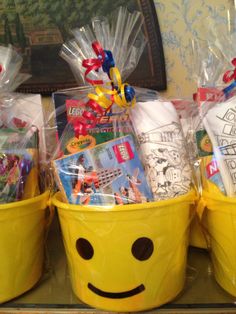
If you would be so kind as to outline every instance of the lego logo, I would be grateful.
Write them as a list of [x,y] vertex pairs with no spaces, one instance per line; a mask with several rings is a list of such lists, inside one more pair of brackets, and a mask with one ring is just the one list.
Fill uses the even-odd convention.
[[84,111],[84,109],[82,105],[78,100],[72,99],[67,99],[66,102],[67,118],[68,122],[70,122],[74,120],[79,117],[81,117]]
[[113,147],[114,152],[119,163],[125,162],[130,160],[134,158],[134,154],[131,147],[129,142],[125,142],[114,146]]

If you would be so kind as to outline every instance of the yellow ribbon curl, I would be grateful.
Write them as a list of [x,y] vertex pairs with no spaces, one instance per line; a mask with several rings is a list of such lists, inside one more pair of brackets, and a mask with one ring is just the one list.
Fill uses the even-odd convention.
[[[134,97],[131,102],[127,102],[125,95],[125,87],[130,85],[127,83],[122,83],[122,81],[120,73],[117,67],[112,67],[109,72],[110,80],[111,80],[107,85],[113,89],[110,89],[98,86],[95,89],[96,94],[88,94],[88,98],[97,102],[101,107],[106,109],[110,107],[113,103],[116,103],[119,107],[124,108],[129,108],[134,106],[136,102],[136,98]],[[114,85],[115,86],[117,86],[117,89],[114,89]]]

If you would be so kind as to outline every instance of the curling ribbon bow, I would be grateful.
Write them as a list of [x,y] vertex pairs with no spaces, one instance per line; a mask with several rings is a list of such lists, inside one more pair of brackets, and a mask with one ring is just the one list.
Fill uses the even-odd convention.
[[109,76],[111,81],[109,84],[112,89],[105,88],[98,85],[95,89],[96,94],[88,94],[88,98],[93,100],[104,109],[109,109],[113,103],[116,103],[119,107],[124,108],[133,107],[136,101],[135,98],[135,92],[133,88],[128,84],[126,83],[122,83],[121,76],[119,71],[117,67],[112,67],[109,72]]
[[227,95],[228,95],[230,91],[236,87],[236,58],[234,58],[231,62],[235,69],[226,71],[223,77],[223,79],[224,83],[228,83],[232,81],[233,81],[230,85],[223,89],[223,92]]
[[[75,135],[77,138],[80,135],[86,135],[88,129],[94,128],[99,121],[97,114],[101,117],[107,112],[115,102],[119,107],[124,108],[133,107],[136,101],[135,96],[135,91],[130,85],[126,83],[122,83],[121,76],[119,70],[115,66],[114,60],[111,51],[104,50],[98,42],[93,42],[92,47],[94,51],[98,58],[97,59],[93,58],[84,60],[82,64],[86,69],[85,74],[85,80],[93,85],[97,85],[95,88],[95,94],[89,93],[88,95],[89,101],[84,105],[90,108],[90,111],[84,111],[80,120],[78,120],[74,123]],[[103,80],[93,80],[87,77],[91,71],[98,71],[101,67],[105,73],[109,76],[110,82],[106,83],[109,88],[98,86],[104,84]]]
[[114,67],[115,65],[112,54],[111,52],[107,50],[103,50],[103,49],[100,44],[97,41],[92,43],[92,47],[94,51],[97,56],[97,58],[92,58],[83,60],[82,65],[86,68],[85,75],[85,80],[89,83],[93,85],[101,85],[104,83],[103,80],[93,80],[88,77],[89,73],[92,71],[97,71],[101,68],[108,74],[111,67]]
[[104,113],[104,112],[102,108],[94,101],[90,99],[89,99],[85,105],[85,106],[90,108],[91,110],[92,111],[87,111],[85,110],[82,115],[81,119],[78,120],[76,119],[73,124],[76,138],[77,137],[79,137],[79,135],[87,135],[87,130],[95,127],[98,121],[97,115],[98,113],[101,117]]

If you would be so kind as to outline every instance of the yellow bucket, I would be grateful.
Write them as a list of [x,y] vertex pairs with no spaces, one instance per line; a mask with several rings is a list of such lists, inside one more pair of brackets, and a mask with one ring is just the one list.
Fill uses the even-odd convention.
[[211,259],[213,264],[215,278],[222,288],[234,296],[236,296],[236,198],[227,197],[222,194],[218,194],[203,192],[201,203],[199,206],[200,213],[202,213],[205,207],[205,218],[203,222],[204,226],[209,234]]
[[203,231],[201,225],[200,221],[198,216],[195,216],[192,221],[190,227],[190,238],[189,242],[190,245],[198,248],[207,249],[208,246],[206,236]]
[[10,300],[22,294],[34,286],[41,276],[43,267],[43,263],[45,238],[45,230],[49,222],[49,217],[46,217],[46,210],[49,198],[49,192],[42,193],[42,195],[26,200],[0,205],[0,250],[1,254],[0,263],[0,303]]
[[78,298],[91,306],[107,310],[118,311],[139,311],[154,308],[170,301],[179,294],[185,284],[186,259],[188,243],[188,232],[191,215],[190,207],[194,202],[195,194],[193,190],[186,195],[170,200],[143,204],[123,205],[114,208],[88,207],[63,203],[60,192],[54,195],[52,202],[58,209],[59,216],[69,268],[73,291]]

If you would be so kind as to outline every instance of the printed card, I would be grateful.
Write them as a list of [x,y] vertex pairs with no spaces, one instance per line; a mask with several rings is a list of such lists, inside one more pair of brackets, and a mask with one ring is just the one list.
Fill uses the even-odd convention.
[[96,146],[93,148],[58,159],[53,162],[54,167],[60,188],[65,198],[68,202],[74,204],[95,205],[130,204],[147,202],[152,200],[152,194],[145,177],[143,167],[139,158],[133,141],[132,136],[128,135]]

